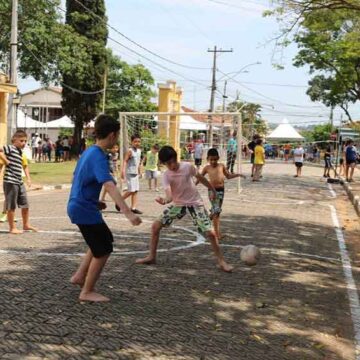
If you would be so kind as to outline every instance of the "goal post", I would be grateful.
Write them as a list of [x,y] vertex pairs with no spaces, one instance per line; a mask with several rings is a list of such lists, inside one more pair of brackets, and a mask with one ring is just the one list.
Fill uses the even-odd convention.
[[[120,166],[123,167],[124,156],[131,143],[131,137],[136,134],[142,137],[142,144],[144,152],[148,151],[152,145],[159,144],[160,146],[169,145],[175,148],[179,155],[179,159],[186,161],[192,161],[191,147],[197,142],[202,142],[204,146],[204,154],[211,147],[218,148],[222,162],[227,160],[226,154],[228,137],[232,136],[233,131],[237,130],[237,154],[236,159],[237,163],[236,168],[239,173],[241,171],[242,143],[242,123],[241,114],[237,112],[222,112],[218,113],[206,112],[119,112],[120,130],[120,134],[119,138],[120,146]],[[241,193],[241,181],[238,177],[237,191]],[[212,128],[211,139],[209,137],[209,131],[210,127]]]

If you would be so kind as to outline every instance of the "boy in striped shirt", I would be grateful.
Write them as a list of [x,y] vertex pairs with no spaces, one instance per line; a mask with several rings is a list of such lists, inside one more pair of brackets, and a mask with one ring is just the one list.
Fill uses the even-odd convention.
[[[7,163],[4,176],[3,184],[6,208],[8,217],[9,227],[10,234],[21,234],[23,231],[16,229],[15,218],[15,211],[17,206],[21,208],[23,223],[23,230],[28,231],[37,231],[37,229],[30,225],[29,218],[29,206],[25,187],[22,176],[23,166],[23,150],[26,144],[27,136],[25,132],[21,130],[15,132],[12,138],[12,145],[5,146],[0,150],[6,157],[8,163]],[[24,170],[30,186],[30,176],[27,165]]]

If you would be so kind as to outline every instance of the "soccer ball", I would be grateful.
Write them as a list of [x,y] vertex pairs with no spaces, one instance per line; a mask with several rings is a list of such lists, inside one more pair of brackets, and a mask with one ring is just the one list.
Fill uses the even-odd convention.
[[260,258],[261,254],[260,250],[254,245],[247,245],[242,248],[240,255],[241,260],[247,265],[249,266],[253,266],[256,265]]

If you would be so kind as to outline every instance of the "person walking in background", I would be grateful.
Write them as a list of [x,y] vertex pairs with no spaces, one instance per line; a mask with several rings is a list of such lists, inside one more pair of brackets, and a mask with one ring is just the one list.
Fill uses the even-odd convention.
[[302,173],[302,169],[304,160],[304,156],[305,152],[303,148],[299,142],[294,150],[294,161],[296,168],[296,175],[293,177],[300,177]]
[[324,168],[324,173],[323,177],[328,178],[330,178],[330,169],[333,169],[333,167],[331,159],[332,154],[331,147],[332,146],[328,145],[324,155],[324,159],[325,163]]
[[195,166],[198,168],[196,169],[200,169],[202,162],[204,150],[204,146],[202,141],[199,137],[195,143],[194,150],[194,154]]
[[158,144],[156,144],[152,146],[151,150],[147,152],[146,156],[144,158],[143,162],[145,165],[145,174],[148,181],[149,186],[149,190],[152,190],[152,181],[154,181],[154,188],[157,193],[159,191],[158,186],[158,178],[159,160],[158,155],[160,148]]
[[260,181],[260,178],[262,173],[262,169],[265,163],[265,152],[262,139],[258,138],[256,141],[256,145],[254,151],[254,165],[255,169],[254,170],[253,181],[256,182]]
[[354,145],[354,141],[350,139],[351,140],[348,140],[345,152],[346,158],[346,181],[349,182],[353,182],[353,176],[356,165],[357,164],[358,156],[356,147]]
[[58,138],[56,142],[55,143],[55,162],[61,162],[63,155],[63,149],[62,140],[61,136],[58,136]]
[[234,173],[234,169],[237,153],[237,145],[238,147],[237,140],[237,134],[234,130],[232,137],[229,140],[227,144],[227,163],[226,168],[228,172],[232,174]]
[[292,147],[290,147],[292,146],[288,143],[284,145],[284,156],[285,162],[288,162],[290,155]]
[[70,149],[69,140],[68,136],[64,136],[62,143],[63,149],[63,158],[64,162],[69,160],[70,158]]
[[248,144],[248,148],[250,153],[250,161],[252,165],[251,173],[251,177],[255,176],[254,175],[255,167],[254,161],[255,157],[255,153],[256,141],[261,137],[257,134],[256,133],[253,137],[252,141]]

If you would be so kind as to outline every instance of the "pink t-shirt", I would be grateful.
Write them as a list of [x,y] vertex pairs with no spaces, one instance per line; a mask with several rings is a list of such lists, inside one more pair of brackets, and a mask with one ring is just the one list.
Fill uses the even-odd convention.
[[176,206],[203,206],[203,202],[194,182],[193,177],[198,173],[195,167],[189,163],[181,162],[178,171],[173,171],[167,170],[164,174],[163,179],[163,183],[164,189],[170,188],[172,196],[173,202]]

